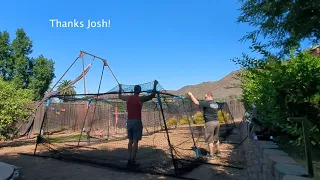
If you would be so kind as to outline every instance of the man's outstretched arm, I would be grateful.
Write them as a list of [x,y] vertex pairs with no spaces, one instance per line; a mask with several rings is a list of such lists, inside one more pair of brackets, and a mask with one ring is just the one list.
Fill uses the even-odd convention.
[[156,87],[158,83],[158,82],[156,79],[154,82],[153,92],[149,95],[147,96],[143,96],[140,98],[142,102],[146,102],[153,99],[155,97],[156,93]]
[[194,104],[199,105],[200,104],[198,100],[195,98],[191,92],[188,92],[188,94]]
[[155,97],[156,93],[154,92],[153,92],[149,95],[145,96],[141,96],[140,98],[142,102],[146,102],[151,100]]
[[129,96],[126,96],[122,95],[122,86],[120,83],[119,88],[119,94],[118,95],[121,100],[126,101],[127,101],[128,97]]

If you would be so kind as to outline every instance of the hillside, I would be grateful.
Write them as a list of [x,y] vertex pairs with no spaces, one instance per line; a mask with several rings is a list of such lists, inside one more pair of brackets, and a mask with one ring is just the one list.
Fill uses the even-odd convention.
[[205,93],[209,91],[213,93],[214,98],[227,98],[231,96],[239,96],[242,92],[241,88],[239,87],[240,83],[240,81],[236,79],[235,78],[239,72],[240,71],[234,71],[229,74],[221,79],[217,81],[213,81],[205,82],[195,85],[191,85],[185,86],[182,88],[176,91],[168,91],[171,93],[177,95],[183,95],[190,91],[191,92],[193,93],[196,98],[203,98]]

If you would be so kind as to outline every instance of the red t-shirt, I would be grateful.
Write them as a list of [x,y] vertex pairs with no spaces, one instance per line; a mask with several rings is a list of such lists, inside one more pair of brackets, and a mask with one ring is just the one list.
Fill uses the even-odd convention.
[[141,120],[141,112],[143,103],[142,102],[140,99],[140,97],[135,95],[131,95],[133,96],[129,96],[127,102],[128,119],[135,120]]

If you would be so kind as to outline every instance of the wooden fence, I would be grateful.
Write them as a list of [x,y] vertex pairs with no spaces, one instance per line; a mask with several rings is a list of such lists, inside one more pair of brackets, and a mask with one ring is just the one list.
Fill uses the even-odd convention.
[[[116,133],[113,131],[118,131],[118,128],[124,129],[126,125],[127,114],[125,113],[118,112],[118,108],[112,105],[105,103],[97,104],[94,113],[94,106],[90,106],[90,107],[87,113],[87,102],[67,102],[65,103],[53,103],[48,107],[46,121],[45,119],[44,130],[47,131],[58,131],[62,129],[69,129],[75,131],[80,131],[82,127],[86,116],[87,118],[85,125],[85,129],[91,127],[93,131],[98,130],[102,130],[106,132],[107,128],[109,133]],[[45,111],[45,103],[38,108],[35,117],[30,117],[29,122],[21,127],[19,134],[24,134],[30,125],[32,118],[35,118],[33,127],[31,133],[34,134],[38,134],[42,123]],[[161,119],[161,115],[159,111],[155,110],[149,110],[142,113],[142,120],[145,128],[154,127],[156,123],[160,126],[162,124]],[[234,119],[242,119],[244,112],[244,108],[240,100],[227,100],[228,107]],[[165,112],[166,119],[170,119],[170,112]]]
[[242,119],[243,116],[245,112],[245,109],[241,101],[242,100],[236,99],[229,99],[231,100],[227,100],[226,103],[228,104],[230,111],[234,118],[235,119]]

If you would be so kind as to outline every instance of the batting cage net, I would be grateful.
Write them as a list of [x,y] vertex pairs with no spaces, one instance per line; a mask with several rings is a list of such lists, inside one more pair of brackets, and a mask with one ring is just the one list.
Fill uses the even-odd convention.
[[[126,126],[127,118],[127,111],[126,102],[119,98],[119,86],[117,86],[106,93],[98,94],[89,94],[83,95],[79,94],[66,96],[58,95],[52,96],[48,99],[39,134],[37,138],[37,144],[34,153],[40,156],[52,157],[70,161],[86,163],[105,166],[117,169],[128,170],[126,166],[128,158],[128,142]],[[176,175],[181,175],[200,165],[205,159],[207,146],[204,140],[204,122],[202,113],[198,106],[192,103],[190,99],[168,93],[158,84],[156,88],[156,94],[154,98],[143,104],[142,114],[143,134],[142,140],[140,141],[136,159],[139,164],[139,166],[129,170],[150,173]],[[234,126],[233,118],[226,103],[220,103],[221,108],[218,112],[218,118],[221,123],[220,132],[220,137],[225,137],[230,134]],[[153,82],[140,85],[142,90],[141,95],[151,95],[153,88]],[[132,95],[134,86],[132,85],[122,85],[123,95]]]

